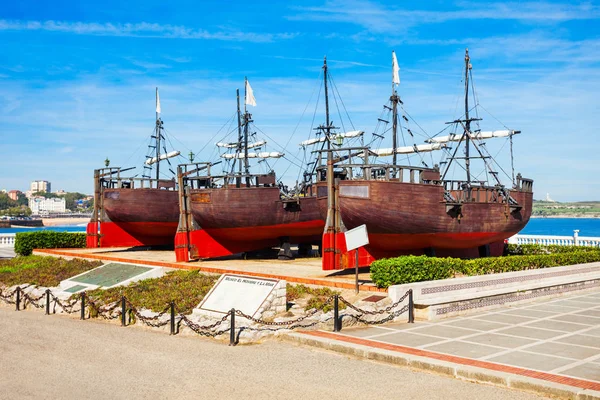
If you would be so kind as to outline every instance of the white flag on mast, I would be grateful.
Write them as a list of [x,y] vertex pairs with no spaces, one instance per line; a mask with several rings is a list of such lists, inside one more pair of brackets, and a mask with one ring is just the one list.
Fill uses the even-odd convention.
[[245,83],[246,87],[245,88],[245,104],[247,105],[256,106],[256,101],[251,87],[248,80],[246,80]]
[[400,83],[399,70],[400,70],[395,53],[396,52],[392,51],[392,55],[393,79],[392,78],[393,84],[399,85]]
[[156,88],[156,113],[161,113],[160,99],[159,96],[158,88]]

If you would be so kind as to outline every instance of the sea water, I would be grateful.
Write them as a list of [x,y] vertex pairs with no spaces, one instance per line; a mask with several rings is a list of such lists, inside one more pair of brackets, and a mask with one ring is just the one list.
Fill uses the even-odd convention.
[[579,236],[592,237],[600,237],[600,219],[596,218],[532,218],[525,227],[519,234],[542,235],[569,236],[573,236],[574,230],[579,230]]
[[71,232],[86,232],[86,224],[81,226],[77,225],[63,225],[59,226],[37,227],[27,227],[5,228],[0,228],[0,234],[9,233],[33,232],[38,231],[48,231]]

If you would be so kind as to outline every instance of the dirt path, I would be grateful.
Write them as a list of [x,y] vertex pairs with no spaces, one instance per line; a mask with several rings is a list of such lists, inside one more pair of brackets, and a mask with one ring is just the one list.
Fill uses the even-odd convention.
[[197,337],[171,337],[167,334],[134,327],[125,328],[96,320],[81,321],[65,316],[54,315],[46,316],[40,311],[25,311],[17,312],[5,305],[0,305],[0,399],[46,398],[127,399],[139,398],[210,399],[250,398],[287,399],[385,399],[389,398],[418,399],[529,399],[540,398],[531,394],[465,382],[430,374],[420,373],[397,367],[349,358],[332,353],[295,346],[277,341],[269,341],[260,345],[230,347],[221,343]]

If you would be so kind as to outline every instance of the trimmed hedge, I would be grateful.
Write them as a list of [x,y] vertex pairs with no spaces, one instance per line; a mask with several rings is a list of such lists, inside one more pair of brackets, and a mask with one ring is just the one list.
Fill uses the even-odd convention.
[[[587,263],[600,261],[600,249],[587,247],[547,246],[532,246],[520,246],[520,252],[527,255],[470,259],[466,260],[455,258],[441,258],[422,256],[406,256],[394,258],[377,260],[371,264],[371,278],[376,285],[381,288],[386,288],[392,285],[432,280],[444,279],[460,275],[470,276],[562,266]],[[565,251],[564,247],[569,248],[569,252]],[[555,251],[555,253],[541,253]]]
[[19,233],[16,234],[14,250],[18,255],[27,256],[32,254],[33,249],[56,248],[86,248],[86,234],[83,233],[45,231],[35,231],[37,232]]

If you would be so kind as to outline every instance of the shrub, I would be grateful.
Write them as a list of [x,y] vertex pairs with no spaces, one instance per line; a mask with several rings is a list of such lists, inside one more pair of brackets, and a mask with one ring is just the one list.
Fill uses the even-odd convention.
[[[305,310],[309,310],[313,308],[327,312],[333,308],[333,302],[325,303],[332,296],[341,292],[335,291],[327,287],[313,288],[301,284],[295,285],[287,284],[286,292],[287,294],[287,302],[292,302],[304,298],[308,298],[306,303]],[[344,309],[345,305],[340,302],[339,307],[340,309]]]
[[377,260],[371,264],[371,278],[378,287],[387,287],[394,284],[416,282],[449,278],[453,275],[454,265],[460,259],[430,257],[424,256],[404,256],[394,258]]
[[531,253],[529,255],[481,258],[466,260],[451,258],[439,258],[423,256],[408,256],[377,260],[371,264],[371,278],[378,287],[386,288],[392,285],[449,278],[457,274],[461,274],[469,276],[543,268],[579,264],[600,261],[600,248],[571,247],[569,252],[558,251],[554,253],[542,253],[541,248],[526,248],[520,251]]
[[35,231],[37,232],[17,233],[16,236],[14,249],[15,253],[23,256],[27,256],[32,254],[33,249],[58,248],[86,248],[86,234],[83,233],[45,231]]
[[151,278],[134,282],[127,286],[122,286],[106,289],[97,289],[87,292],[88,296],[101,304],[107,304],[118,301],[123,295],[138,308],[146,308],[156,312],[162,312],[170,301],[175,301],[177,308],[177,312],[190,313],[200,303],[219,277],[215,275],[209,275],[203,274],[198,271],[172,271],[159,278]]

